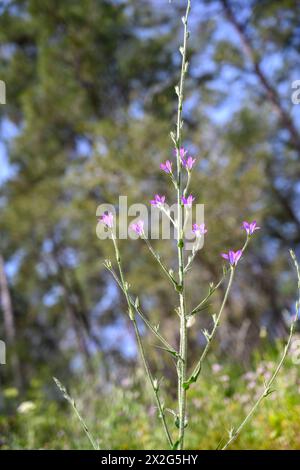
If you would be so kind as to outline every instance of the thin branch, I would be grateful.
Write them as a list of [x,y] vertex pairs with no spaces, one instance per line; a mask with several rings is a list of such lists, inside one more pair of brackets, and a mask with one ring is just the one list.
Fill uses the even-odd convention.
[[160,256],[154,249],[148,239],[144,236],[142,236],[142,239],[145,241],[148,248],[152,255],[158,263],[164,273],[175,288],[176,290],[178,286],[178,285],[177,281],[176,281],[170,273],[170,272],[165,266],[162,262]]
[[112,230],[111,235],[115,250],[115,254],[119,270],[120,280],[125,297],[127,302],[128,308],[129,317],[133,324],[136,337],[140,353],[145,370],[147,376],[154,394],[155,399],[159,412],[159,416],[162,420],[163,427],[169,444],[172,449],[173,447],[173,442],[168,428],[164,411],[164,407],[160,400],[159,393],[159,388],[157,382],[153,377],[146,358],[141,338],[133,310],[133,307],[130,300],[128,290],[128,285],[125,281],[121,262],[120,253],[118,247],[117,241]]
[[214,324],[211,334],[206,333],[206,338],[207,342],[201,356],[192,373],[188,380],[184,384],[184,388],[188,389],[192,383],[196,382],[197,379],[200,374],[202,367],[203,362],[209,350],[212,341],[215,335],[220,322],[221,317],[231,288],[234,275],[235,271],[235,267],[232,266],[231,269],[229,281],[227,286],[223,300],[218,315],[214,319]]
[[202,309],[210,298],[216,291],[219,288],[226,278],[228,273],[228,271],[225,267],[223,275],[217,284],[209,288],[209,291],[206,297],[189,313],[189,316],[191,316],[197,313],[202,310]]
[[[213,316],[214,325],[210,334],[205,330],[205,335],[207,342],[198,362],[188,380],[184,384],[184,388],[188,389],[192,383],[196,382],[200,374],[202,367],[204,361],[206,357],[210,347],[211,343],[215,336],[221,319],[222,315],[232,284],[236,268],[236,266],[230,266],[230,275],[228,283],[222,303],[218,314]],[[244,252],[249,242],[250,238],[247,234],[247,238],[241,251]]]
[[74,400],[68,393],[66,389],[56,377],[53,377],[53,379],[58,388],[61,392],[64,398],[68,401],[72,408],[83,429],[87,436],[94,450],[99,450],[99,446],[94,439],[89,430],[84,420],[79,412],[77,408],[76,402]]
[[230,432],[230,437],[227,443],[223,446],[222,450],[226,450],[237,438],[243,429],[249,421],[263,400],[265,398],[272,393],[271,387],[282,367],[287,356],[297,321],[299,317],[300,293],[300,277],[299,266],[296,258],[294,252],[290,249],[290,253],[294,263],[297,275],[298,285],[298,299],[296,302],[296,313],[292,322],[290,328],[289,336],[281,358],[272,376],[269,381],[265,384],[264,389],[255,403],[248,414],[236,430],[232,429]]
[[[180,355],[179,354],[168,342],[159,332],[157,328],[149,321],[140,308],[138,304],[128,292],[128,297],[131,305],[135,310],[136,312],[151,331],[161,342],[166,348],[167,352],[168,351],[175,355],[174,356],[178,357]],[[112,275],[118,285],[124,294],[125,294],[122,284],[120,280],[115,272],[111,266],[106,262],[104,265]]]

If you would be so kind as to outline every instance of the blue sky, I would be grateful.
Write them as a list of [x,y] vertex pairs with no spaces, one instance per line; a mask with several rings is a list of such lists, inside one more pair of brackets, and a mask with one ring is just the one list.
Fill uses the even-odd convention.
[[[9,159],[6,148],[6,143],[10,141],[17,136],[18,132],[17,128],[9,121],[5,119],[1,122],[0,131],[0,185],[5,181],[11,176],[12,176],[14,172],[12,167],[9,163]],[[5,106],[4,104],[0,106]]]

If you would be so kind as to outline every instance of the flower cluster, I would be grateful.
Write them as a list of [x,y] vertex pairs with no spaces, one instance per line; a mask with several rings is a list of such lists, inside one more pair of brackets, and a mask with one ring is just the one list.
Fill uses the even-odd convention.
[[[191,157],[192,156],[187,156],[187,152],[182,146],[179,150],[179,153],[182,166],[189,172],[191,171],[196,161],[197,160]],[[175,151],[176,153],[176,150]]]
[[[243,254],[243,248],[236,251],[230,250],[226,253],[221,253],[221,257],[228,261],[232,267],[235,267]],[[182,147],[179,152],[183,166],[189,171],[191,170],[195,160],[190,156],[186,158],[186,150]],[[244,221],[241,228],[245,230],[248,237],[252,236],[254,232],[260,229],[256,221],[248,222]],[[114,221],[114,215],[110,212],[106,212],[98,219],[108,228],[112,230]],[[199,225],[195,223],[192,228],[192,231],[195,235],[197,239],[208,232],[204,223]],[[140,220],[135,223],[131,223],[130,227],[137,235],[142,236],[144,233],[144,220]],[[166,198],[164,195],[155,194],[154,198],[150,202],[151,205],[158,208],[163,208]],[[195,199],[195,198],[191,193],[188,197],[184,196],[181,197],[181,202],[185,208],[190,209]],[[172,163],[168,159],[165,163],[161,163],[160,167],[164,172],[172,174]]]
[[[179,154],[182,165],[189,173],[192,169],[196,161],[197,160],[191,157],[192,156],[187,156],[187,152],[182,146],[179,150]],[[160,164],[160,169],[171,176],[174,182],[174,178],[172,170],[172,163],[170,160],[166,160],[166,161]],[[156,194],[152,200],[150,201],[151,205],[156,207],[161,208],[165,202],[165,196],[161,196]],[[189,195],[188,197],[182,196],[181,201],[183,205],[187,208],[191,208],[192,204],[195,199],[193,195]],[[177,151],[175,148],[174,152],[176,155]]]
[[[228,260],[231,266],[236,266],[241,257],[243,253],[243,249],[240,249],[236,251],[231,250],[230,249],[228,253],[222,253],[221,255],[224,259]],[[244,221],[242,225],[242,227],[246,232],[248,237],[252,235],[255,231],[260,229],[259,225],[258,227],[256,221],[250,222]]]
[[150,202],[151,205],[159,208],[163,206],[165,202],[165,196],[161,196],[157,194],[156,194],[152,200]]
[[[176,175],[170,158],[160,164],[160,169],[167,174],[176,190],[177,220],[166,202],[166,195],[155,194],[150,201],[151,206],[155,207],[167,216],[173,225],[176,236],[178,274],[164,264],[160,255],[152,246],[145,233],[143,220],[136,220],[130,225],[130,229],[142,238],[178,296],[176,312],[180,318],[179,345],[174,349],[165,337],[143,312],[143,307],[140,307],[139,298],[134,301],[130,291],[130,287],[125,278],[117,238],[113,232],[114,224],[114,217],[112,213],[106,212],[100,217],[100,221],[109,229],[115,250],[115,257],[117,262],[119,274],[114,271],[109,260],[105,260],[105,265],[113,275],[124,294],[128,309],[128,315],[133,324],[137,344],[145,371],[154,394],[157,411],[163,425],[167,440],[172,450],[184,450],[184,438],[187,419],[186,406],[187,398],[186,394],[191,385],[196,382],[201,372],[203,363],[211,343],[215,336],[231,289],[236,267],[244,253],[250,239],[256,231],[260,229],[256,221],[242,223],[242,228],[246,233],[244,245],[236,251],[230,249],[220,255],[230,264],[230,275],[219,310],[212,314],[212,328],[201,330],[207,343],[190,375],[187,372],[189,368],[187,353],[188,349],[188,329],[195,320],[195,314],[209,307],[209,300],[225,279],[229,270],[223,268],[223,276],[218,283],[210,283],[208,293],[191,311],[187,310],[187,304],[185,275],[190,269],[207,229],[204,223],[199,224],[193,223],[192,230],[195,239],[193,243],[191,256],[187,257],[185,252],[188,248],[185,243],[186,231],[195,198],[189,191],[191,175],[196,159],[189,155],[185,148],[181,147],[183,122],[182,117],[185,75],[187,71],[187,41],[189,37],[188,24],[188,18],[191,6],[191,0],[186,1],[186,12],[182,19],[184,27],[183,45],[180,49],[182,58],[179,84],[174,88],[178,97],[177,122],[175,130],[170,133],[175,148],[176,166]],[[176,361],[176,365],[178,384],[178,409],[170,412],[175,418],[178,431],[178,436],[174,439],[173,432],[169,430],[169,424],[165,414],[165,407],[160,394],[160,381],[153,376],[143,345],[143,340],[136,317],[140,318],[162,344],[161,349],[170,352]],[[229,431],[229,438],[221,447],[224,451],[236,439],[262,400],[273,391],[271,387],[287,355],[295,326],[296,317],[291,325],[289,338],[282,357],[276,369],[267,375],[263,368],[260,373],[264,375],[264,390],[260,391],[253,406],[239,426]],[[229,376],[224,372],[219,364],[214,364],[212,370],[214,374],[218,374],[218,378],[226,389],[231,386]],[[294,253],[291,251],[297,273],[298,280],[300,284],[300,270]],[[248,389],[255,388],[255,382],[253,379],[248,385]],[[96,450],[97,445],[87,432],[89,438]],[[299,301],[296,305],[297,316],[299,311]]]

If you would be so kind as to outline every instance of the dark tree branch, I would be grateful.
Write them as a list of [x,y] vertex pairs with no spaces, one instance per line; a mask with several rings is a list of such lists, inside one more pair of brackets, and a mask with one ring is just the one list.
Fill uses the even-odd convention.
[[281,102],[280,96],[263,71],[259,60],[244,26],[238,20],[232,8],[229,0],[220,0],[224,10],[225,15],[227,19],[235,29],[239,36],[246,54],[252,65],[254,72],[258,78],[265,92],[267,97],[273,106],[279,116],[283,126],[289,133],[292,146],[297,152],[300,158],[300,134],[291,117]]

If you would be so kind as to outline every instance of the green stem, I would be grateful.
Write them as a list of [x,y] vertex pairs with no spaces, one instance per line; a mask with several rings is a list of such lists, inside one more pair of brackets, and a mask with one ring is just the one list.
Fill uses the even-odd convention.
[[[198,362],[195,367],[191,375],[187,381],[183,384],[184,388],[188,389],[192,383],[196,382],[200,374],[203,362],[209,350],[211,343],[214,338],[217,331],[226,302],[231,288],[235,272],[236,266],[231,266],[230,269],[231,269],[229,281],[227,286],[223,300],[218,314],[214,319],[214,326],[211,333],[208,335],[206,335],[207,343]],[[242,249],[243,254],[249,242],[250,238],[248,235]],[[194,308],[192,312],[196,313]]]
[[292,338],[295,328],[297,320],[299,316],[300,292],[300,279],[299,266],[294,253],[291,249],[290,253],[295,265],[296,270],[297,274],[298,284],[298,299],[296,303],[296,314],[294,319],[291,324],[289,335],[288,339],[281,358],[272,376],[269,381],[265,385],[264,390],[261,394],[248,414],[236,430],[232,430],[230,433],[230,438],[221,450],[226,450],[237,438],[242,430],[246,425],[259,406],[263,399],[267,397],[272,392],[271,387],[277,376],[282,367],[288,353]]
[[187,389],[189,388],[190,384],[196,382],[197,379],[201,371],[202,365],[205,358],[209,350],[212,341],[215,335],[220,322],[221,317],[231,288],[234,276],[235,271],[235,267],[231,267],[231,271],[229,280],[221,306],[218,314],[214,321],[214,326],[210,335],[206,337],[207,341],[206,345],[199,360],[187,382],[184,383],[184,387]]
[[224,281],[227,275],[228,271],[225,272],[219,282],[210,289],[209,292],[205,298],[189,313],[189,315],[193,315],[200,311],[201,309],[206,303],[209,299],[220,286]]
[[62,393],[63,397],[68,401],[72,408],[75,414],[92,446],[94,450],[99,450],[99,446],[91,434],[84,420],[78,410],[77,407],[75,400],[69,395],[64,385],[55,377],[53,377],[53,379],[58,388]]
[[184,438],[186,422],[186,391],[183,385],[186,379],[187,347],[187,323],[185,303],[184,268],[184,259],[183,250],[184,246],[183,235],[183,211],[181,199],[183,194],[182,176],[181,172],[182,168],[182,164],[180,156],[180,151],[182,136],[182,113],[183,101],[184,83],[188,65],[186,59],[188,32],[188,18],[191,6],[191,1],[187,0],[187,3],[185,15],[182,19],[184,27],[183,40],[183,45],[180,50],[182,57],[180,80],[179,87],[177,92],[178,96],[177,123],[176,128],[176,137],[175,141],[176,145],[177,167],[177,209],[178,213],[177,232],[178,260],[179,296],[180,330],[180,347],[179,351],[180,357],[177,364],[178,378],[178,396],[179,418],[179,425],[178,446],[179,450],[184,449]]
[[188,261],[184,268],[184,273],[187,273],[189,269],[190,269],[193,262],[198,251],[200,242],[200,238],[197,238],[193,246],[193,250],[192,254],[188,259]]
[[[164,213],[169,219],[175,228],[177,227],[176,224],[175,220],[171,217],[170,213],[168,212],[164,206],[161,207],[162,212],[164,212]],[[177,186],[176,187],[177,189]]]
[[188,171],[188,176],[186,186],[183,192],[183,196],[186,196],[187,195],[187,191],[188,191],[191,179],[191,173],[192,172]]
[[133,324],[138,346],[139,350],[145,370],[147,376],[154,394],[155,399],[159,412],[159,416],[162,420],[163,427],[169,444],[171,449],[173,447],[173,442],[167,426],[166,419],[163,406],[160,400],[158,388],[158,384],[155,383],[146,358],[141,338],[136,321],[134,313],[132,309],[133,307],[131,303],[128,291],[128,286],[124,279],[123,271],[121,261],[120,255],[116,239],[112,231],[112,240],[114,245],[116,258],[118,266],[121,284],[127,302],[128,308],[129,316]]
[[130,319],[134,321],[134,314],[132,310],[132,306],[129,298],[128,287],[127,283],[125,283],[125,281],[122,268],[120,254],[115,236],[114,236],[113,232],[111,232],[113,244],[114,244],[115,254],[116,259],[118,266],[120,278],[121,286],[122,284],[122,289],[124,293],[128,307],[128,311]]
[[[151,331],[161,342],[166,348],[169,351],[176,356],[180,355],[179,354],[168,342],[158,331],[151,323],[144,314],[140,308],[133,299],[131,295],[128,294],[128,295],[132,308],[134,308],[136,312],[148,327]],[[106,267],[110,272],[124,294],[125,294],[125,290],[124,290],[120,280],[115,272],[112,268],[105,265]]]
[[271,378],[265,385],[264,391],[261,394],[248,414],[238,428],[234,431],[230,431],[230,438],[227,442],[222,449],[223,450],[227,449],[230,445],[232,443],[236,440],[238,436],[244,427],[248,422],[259,406],[263,399],[267,397],[273,391],[269,388],[271,387],[279,372],[282,367],[288,352],[294,331],[295,325],[295,320],[291,325],[290,332],[286,346],[285,346],[283,354],[276,368],[276,369]]
[[161,261],[160,259],[160,255],[154,250],[148,239],[144,236],[142,238],[146,243],[148,248],[152,255],[158,263],[162,270],[173,285],[176,289],[178,286],[178,284],[174,278],[173,278],[168,270]]
[[136,320],[133,320],[133,323],[137,340],[138,345],[142,360],[148,379],[152,387],[159,412],[159,416],[162,420],[163,426],[170,448],[173,448],[173,443],[167,424],[163,406],[160,400],[158,392],[158,384],[155,384],[145,356],[144,348],[142,343],[140,334],[137,325]]

